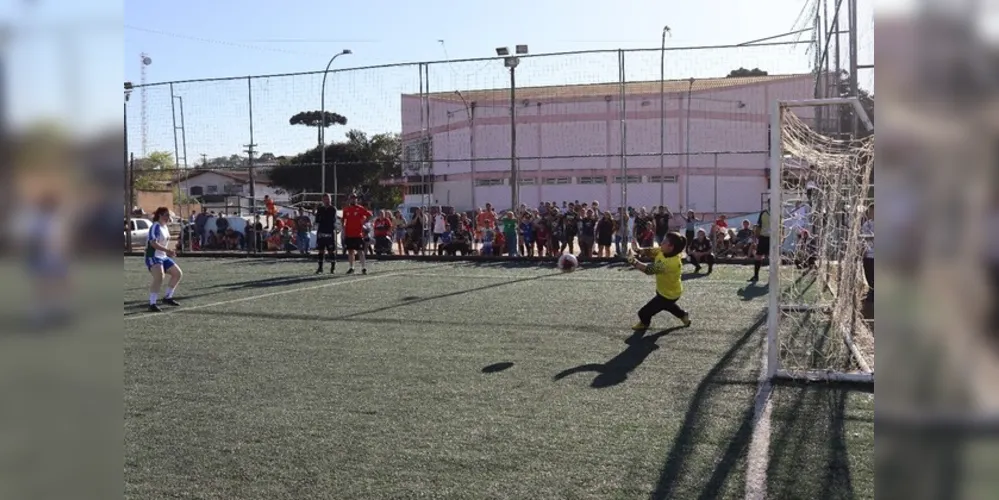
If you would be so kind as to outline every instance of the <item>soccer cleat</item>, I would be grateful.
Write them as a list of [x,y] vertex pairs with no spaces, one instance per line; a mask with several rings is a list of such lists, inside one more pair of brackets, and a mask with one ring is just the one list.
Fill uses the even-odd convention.
[[701,269],[701,267],[700,265],[696,265],[694,271],[694,273],[700,273]]
[[335,266],[334,266],[330,268],[330,275],[335,274]]
[[636,331],[640,331],[647,330],[649,326],[643,323],[639,322],[632,327],[632,330]]
[[171,297],[172,298],[164,298],[163,301],[165,304],[173,306],[180,306],[180,305],[175,299]]
[[349,268],[347,272],[345,273],[349,275],[354,273],[354,269],[353,268]]
[[692,323],[690,319],[689,314],[685,316],[681,318],[680,318],[682,323],[684,327],[690,327]]
[[162,312],[162,311],[158,305],[154,304],[150,304],[148,307],[148,311],[151,312]]
[[323,273],[323,269],[321,265],[314,273],[318,275]]
[[367,272],[366,268],[362,268],[362,272],[361,270],[362,275],[366,275],[367,273]]

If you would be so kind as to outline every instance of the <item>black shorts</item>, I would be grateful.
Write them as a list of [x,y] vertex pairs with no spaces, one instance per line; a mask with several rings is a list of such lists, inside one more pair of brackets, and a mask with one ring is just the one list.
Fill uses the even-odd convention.
[[608,235],[609,236],[598,236],[597,239],[597,245],[600,246],[611,246],[612,242],[612,237]]
[[769,256],[770,248],[770,236],[759,236],[756,249],[756,256]]
[[344,248],[347,250],[363,250],[364,246],[364,239],[361,237],[347,237],[344,241]]
[[335,240],[333,236],[324,236],[317,238],[317,249],[329,249],[335,252]]

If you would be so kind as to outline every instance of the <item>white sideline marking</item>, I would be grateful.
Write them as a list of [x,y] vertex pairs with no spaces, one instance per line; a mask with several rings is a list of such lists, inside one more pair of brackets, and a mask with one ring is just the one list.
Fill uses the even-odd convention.
[[[465,274],[459,273],[450,275],[444,274],[417,272],[405,272],[405,276],[463,279],[461,278],[506,280],[529,277],[533,275],[506,275],[498,274],[494,275],[480,274]],[[553,273],[543,276],[550,276],[555,277],[564,276],[566,281],[595,282],[621,282],[632,283],[645,277],[643,274],[634,274],[634,279],[624,278],[598,278],[576,277],[576,273]],[[748,285],[753,284],[746,280],[712,280],[708,278],[703,280],[696,279],[690,280],[685,280],[685,283],[732,285]],[[762,281],[764,287],[766,282]]]
[[766,330],[761,341],[762,349],[760,368],[760,381],[754,403],[754,410],[752,432],[747,457],[747,463],[744,499],[749,500],[765,500],[767,496],[767,472],[769,465],[769,447],[771,439],[771,415],[773,404],[771,398],[773,387],[771,381],[767,379],[768,348]]
[[384,278],[405,274],[402,272],[389,272],[391,273],[379,274],[352,279],[338,280],[323,284],[279,291],[211,303],[166,310],[160,313],[135,313],[130,315],[124,316],[124,321],[156,317],[160,317],[166,314],[219,306],[261,299],[270,297],[319,289]]

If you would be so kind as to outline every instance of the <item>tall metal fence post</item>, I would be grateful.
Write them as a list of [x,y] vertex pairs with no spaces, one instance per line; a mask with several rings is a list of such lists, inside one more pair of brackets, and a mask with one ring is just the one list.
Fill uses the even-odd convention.
[[719,159],[718,157],[719,153],[713,153],[714,181],[714,209],[715,217],[716,219],[719,212],[718,199],[718,169]]
[[131,217],[132,205],[131,188],[132,180],[129,169],[128,134],[128,124],[127,109],[130,90],[126,90],[123,106],[123,121],[124,139],[123,158],[124,180],[124,198],[125,234],[126,251],[132,251],[131,224]]
[[[621,187],[621,206],[626,210],[628,206],[628,183],[627,150],[626,95],[626,86],[625,55],[624,51],[619,49],[618,52],[619,74],[619,104],[620,140],[620,165]],[[621,226],[625,228],[626,220],[622,214]],[[625,245],[629,242],[621,242]],[[633,236],[629,234],[629,239]]]
[[[255,182],[253,158],[253,149],[255,146],[253,129],[252,78],[247,76],[248,100],[249,122],[249,136],[250,140],[247,147],[248,151],[248,168],[250,201],[251,221],[256,221],[256,213]],[[251,253],[257,253],[257,242],[261,240],[261,235],[254,232],[254,240],[251,246]]]

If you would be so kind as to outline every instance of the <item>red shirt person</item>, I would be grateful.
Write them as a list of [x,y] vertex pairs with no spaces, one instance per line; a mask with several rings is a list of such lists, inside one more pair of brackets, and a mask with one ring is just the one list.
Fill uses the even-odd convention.
[[343,212],[344,246],[347,251],[349,268],[346,274],[352,274],[356,252],[360,251],[360,256],[362,268],[362,274],[366,274],[364,247],[364,224],[371,218],[372,213],[364,207],[358,203],[355,196],[351,195],[348,199],[348,206],[344,208]]

